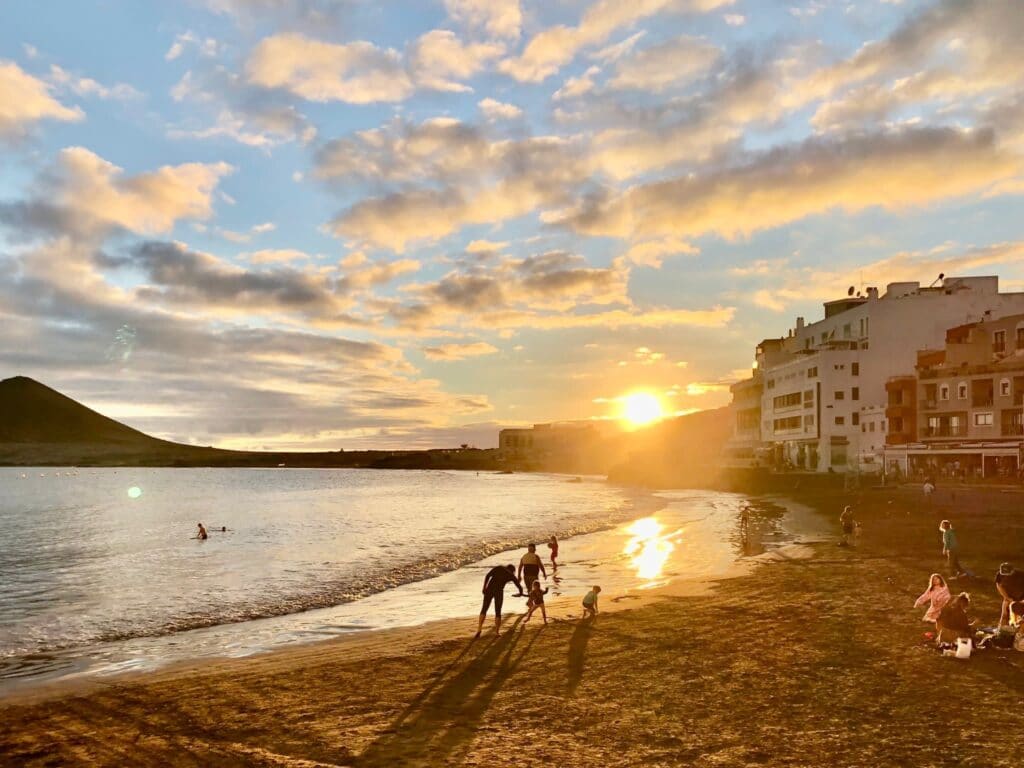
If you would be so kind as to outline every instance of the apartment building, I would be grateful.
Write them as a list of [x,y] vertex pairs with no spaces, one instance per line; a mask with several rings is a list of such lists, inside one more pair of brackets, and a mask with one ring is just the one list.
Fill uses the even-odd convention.
[[978,477],[1016,475],[1020,465],[1020,453],[1024,431],[1024,314],[1017,314],[949,328],[943,348],[918,351],[916,371],[916,440],[900,450],[895,442],[887,453],[887,460],[914,474]]
[[[948,328],[1024,311],[1024,293],[1000,293],[997,276],[950,277],[925,287],[915,282],[889,283],[883,295],[874,287],[867,288],[864,295],[854,295],[824,303],[824,319],[808,324],[800,316],[785,337],[764,340],[755,350],[757,375],[733,387],[734,433],[727,452],[735,456],[740,450],[777,466],[788,466],[822,472],[880,468],[891,428],[908,440],[917,438],[905,430],[915,427],[916,411],[903,412],[908,404],[890,402],[904,391],[890,383],[900,377],[914,377],[918,350],[942,346]],[[759,435],[755,446],[749,422],[754,411],[751,392],[761,387]]]

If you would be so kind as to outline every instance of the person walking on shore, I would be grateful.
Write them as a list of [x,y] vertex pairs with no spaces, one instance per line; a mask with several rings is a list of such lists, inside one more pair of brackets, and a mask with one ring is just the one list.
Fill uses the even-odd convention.
[[547,575],[542,560],[536,552],[536,545],[532,543],[528,545],[528,552],[521,558],[517,574],[522,583],[527,585],[531,585],[538,579],[538,575],[542,573],[546,581]]
[[947,559],[947,567],[952,578],[956,578],[964,573],[959,560],[959,543],[957,535],[954,530],[951,521],[947,520],[943,520],[940,524],[939,529],[942,536],[943,550],[943,554]]
[[942,608],[951,600],[951,594],[945,580],[940,574],[936,573],[931,575],[928,588],[914,603],[915,608],[929,602],[929,608],[922,618],[923,621],[931,623],[936,621]]
[[516,578],[514,565],[510,564],[503,566],[497,566],[491,569],[485,577],[482,592],[484,596],[476,637],[480,637],[489,607],[493,600],[495,613],[495,634],[500,634],[500,630],[502,618],[501,612],[505,587],[509,581],[514,582],[521,595],[523,592],[521,582]]
[[851,506],[846,506],[840,516],[840,521],[842,532],[841,540],[838,546],[850,546],[850,537],[855,531],[855,523],[854,516]]

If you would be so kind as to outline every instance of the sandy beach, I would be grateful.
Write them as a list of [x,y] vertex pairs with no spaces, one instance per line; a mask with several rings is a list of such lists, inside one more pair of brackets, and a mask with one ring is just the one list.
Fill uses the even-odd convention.
[[0,704],[0,757],[9,765],[495,766],[546,763],[569,766],[746,766],[750,765],[925,766],[1016,766],[1024,686],[1024,653],[988,651],[962,663],[943,657],[922,642],[922,610],[910,608],[933,570],[940,570],[937,522],[951,516],[960,532],[964,561],[979,578],[961,586],[975,596],[975,614],[987,625],[999,617],[991,576],[1000,562],[1024,552],[1024,518],[1020,518],[1021,493],[943,489],[927,508],[916,488],[800,495],[798,511],[816,508],[833,520],[844,503],[854,503],[865,528],[857,547],[844,550],[831,541],[787,548],[748,562],[741,574],[708,587],[678,584],[642,600],[608,601],[596,623],[580,622],[578,606],[568,601],[551,604],[554,621],[543,627],[537,615],[524,630],[516,615],[503,635],[472,640],[473,620],[444,621],[414,629],[373,633],[242,659],[183,665],[150,674],[59,684],[10,697]]

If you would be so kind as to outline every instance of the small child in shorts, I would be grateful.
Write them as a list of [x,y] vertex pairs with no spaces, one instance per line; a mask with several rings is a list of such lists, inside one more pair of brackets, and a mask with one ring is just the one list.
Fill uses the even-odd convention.
[[595,585],[584,597],[582,603],[584,611],[584,618],[591,618],[596,617],[598,610],[598,596],[601,591],[601,587]]

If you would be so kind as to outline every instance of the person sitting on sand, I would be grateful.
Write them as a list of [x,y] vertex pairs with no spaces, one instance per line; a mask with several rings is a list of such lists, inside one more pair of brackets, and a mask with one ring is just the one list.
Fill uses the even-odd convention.
[[854,516],[851,506],[846,506],[840,516],[840,522],[842,530],[842,536],[838,546],[849,546],[850,542],[850,536],[855,532],[855,523]]
[[582,618],[595,618],[598,612],[598,597],[601,591],[601,587],[595,585],[584,597],[582,603],[584,613]]
[[1009,563],[1002,563],[995,577],[996,588],[1002,599],[1002,605],[999,623],[999,627],[1003,626],[1009,618],[1009,609],[1011,604],[1017,601],[1024,601],[1024,572],[1018,571]]
[[208,540],[208,534],[206,529],[200,521],[197,525],[198,530],[197,534],[195,538],[202,540]]
[[516,586],[521,596],[523,594],[522,585],[516,577],[514,565],[509,564],[504,566],[497,566],[491,569],[486,575],[482,591],[484,597],[476,637],[480,637],[485,619],[491,603],[493,600],[495,612],[495,633],[499,635],[502,617],[501,612],[505,587],[511,580]]
[[948,569],[952,578],[956,578],[964,573],[959,560],[959,544],[957,535],[953,528],[952,523],[948,520],[942,520],[939,527],[940,532],[942,536],[943,549],[942,553],[947,559],[947,563]]
[[952,599],[941,609],[936,621],[936,643],[954,642],[960,637],[973,638],[974,634],[973,626],[975,622],[969,618],[968,613],[970,606],[970,596],[966,593],[961,593]]
[[556,536],[552,535],[548,542],[548,547],[550,551],[550,560],[552,565],[553,571],[558,568],[557,559],[559,548],[559,543]]
[[537,579],[539,574],[543,574],[546,581],[547,575],[541,558],[536,552],[536,545],[532,543],[528,545],[528,552],[522,556],[519,564],[518,575],[522,582],[527,585],[531,585]]
[[544,596],[549,592],[548,588],[541,589],[540,581],[534,581],[528,594],[527,606],[528,610],[524,620],[524,624],[529,621],[534,612],[540,607],[544,623],[547,624],[546,611],[544,603]]
[[929,608],[921,620],[932,623],[936,621],[941,610],[949,601],[952,597],[945,580],[940,574],[936,573],[931,575],[928,588],[914,603],[915,608],[930,602]]

